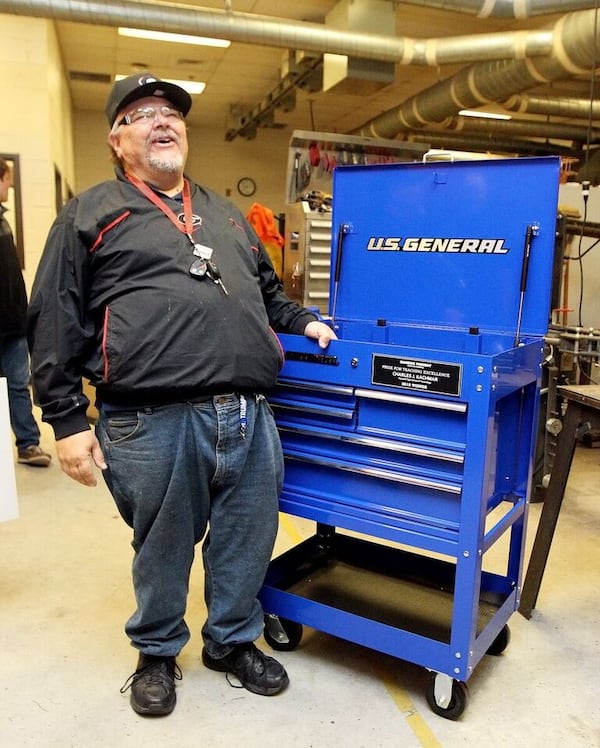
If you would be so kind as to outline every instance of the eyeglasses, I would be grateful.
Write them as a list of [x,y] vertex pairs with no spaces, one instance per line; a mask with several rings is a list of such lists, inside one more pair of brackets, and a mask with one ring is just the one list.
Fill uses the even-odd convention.
[[153,122],[159,114],[160,114],[170,122],[180,121],[184,119],[182,112],[172,107],[164,105],[160,106],[150,106],[140,107],[125,115],[122,119],[117,122],[117,126]]

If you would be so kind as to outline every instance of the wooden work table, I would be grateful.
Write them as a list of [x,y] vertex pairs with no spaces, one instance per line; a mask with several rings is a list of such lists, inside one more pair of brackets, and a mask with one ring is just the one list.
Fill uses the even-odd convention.
[[519,612],[529,620],[536,603],[568,479],[577,440],[582,434],[591,429],[600,428],[600,385],[574,385],[558,387],[558,394],[568,402],[562,429],[558,437],[556,452],[533,546],[522,590]]

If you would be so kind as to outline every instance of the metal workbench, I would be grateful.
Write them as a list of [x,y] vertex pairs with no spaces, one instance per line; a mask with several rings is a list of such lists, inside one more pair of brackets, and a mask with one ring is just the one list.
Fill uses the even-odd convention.
[[565,415],[561,422],[551,474],[525,577],[519,611],[525,618],[530,619],[536,604],[564,496],[578,438],[593,429],[600,429],[600,385],[573,385],[558,387],[558,393],[567,404]]
[[315,534],[272,561],[260,596],[266,613],[265,637],[275,648],[291,650],[300,643],[303,624],[418,664],[433,672],[426,694],[430,707],[441,716],[456,720],[467,706],[467,681],[485,653],[499,654],[509,642],[508,618],[518,609],[539,397],[542,338],[547,330],[560,162],[552,157],[514,160],[340,167],[334,174],[330,316],[339,338],[324,351],[302,336],[280,336],[287,357],[276,389],[271,395],[285,455],[286,469],[280,511],[315,521]]

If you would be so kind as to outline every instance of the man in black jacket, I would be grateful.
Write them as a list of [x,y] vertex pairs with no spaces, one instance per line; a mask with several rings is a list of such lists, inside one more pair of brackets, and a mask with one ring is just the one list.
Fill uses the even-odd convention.
[[[99,467],[123,518],[133,529],[133,579],[137,608],[125,628],[140,657],[130,681],[132,709],[143,715],[165,715],[175,707],[175,680],[182,677],[175,659],[190,636],[184,617],[194,546],[202,540],[208,617],[202,629],[204,666],[235,675],[246,689],[262,695],[274,695],[286,687],[289,678],[280,663],[262,653],[253,643],[263,631],[263,613],[257,597],[275,542],[283,466],[281,446],[265,394],[274,384],[284,356],[274,330],[307,335],[324,349],[335,336],[331,328],[287,298],[265,250],[241,212],[229,201],[189,180],[183,172],[188,150],[185,120],[192,101],[182,88],[148,74],[124,79],[114,84],[106,108],[117,179],[93,187],[68,203],[52,227],[33,287],[30,311],[30,340],[36,388],[45,420],[53,426],[61,469],[84,485],[95,485],[93,466]],[[95,386],[100,417],[94,436],[85,417],[88,402],[81,389],[82,374]]]
[[19,463],[40,467],[48,467],[52,458],[39,447],[40,431],[33,415],[31,397],[29,391],[30,372],[26,333],[27,296],[22,273],[18,260],[12,232],[4,215],[6,208],[1,204],[7,201],[12,181],[12,174],[8,163],[0,156],[0,376],[5,377],[7,382],[11,427],[15,436]]

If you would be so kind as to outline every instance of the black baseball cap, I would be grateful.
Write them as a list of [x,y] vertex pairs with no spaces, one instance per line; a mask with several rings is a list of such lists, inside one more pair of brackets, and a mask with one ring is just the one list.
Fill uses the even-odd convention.
[[169,101],[186,116],[192,105],[191,97],[184,89],[173,83],[162,80],[149,72],[141,74],[135,74],[116,81],[109,95],[105,110],[109,124],[111,128],[118,113],[127,105],[142,98],[153,96],[164,98]]

